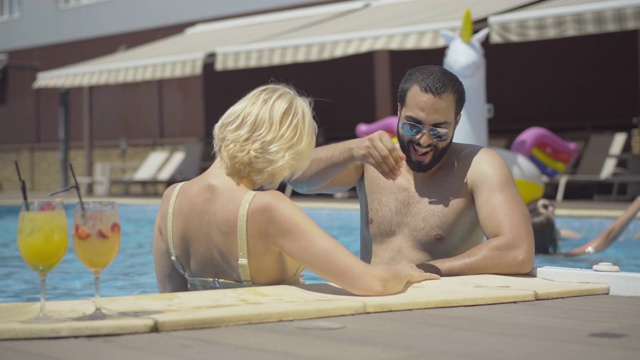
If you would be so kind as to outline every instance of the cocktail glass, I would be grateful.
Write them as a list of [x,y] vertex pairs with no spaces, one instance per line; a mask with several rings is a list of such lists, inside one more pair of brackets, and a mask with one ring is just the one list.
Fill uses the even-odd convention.
[[40,307],[39,314],[34,318],[27,320],[29,322],[50,322],[59,320],[46,314],[45,300],[46,278],[49,272],[57,266],[67,251],[69,239],[65,210],[61,201],[28,201],[23,204],[19,216],[17,234],[17,244],[23,260],[40,275]]
[[81,317],[82,320],[89,320],[105,318],[110,316],[102,310],[100,303],[100,276],[102,272],[117,256],[121,242],[121,230],[116,201],[85,201],[87,202],[77,202],[73,228],[73,245],[76,256],[94,275],[95,291],[95,312]]

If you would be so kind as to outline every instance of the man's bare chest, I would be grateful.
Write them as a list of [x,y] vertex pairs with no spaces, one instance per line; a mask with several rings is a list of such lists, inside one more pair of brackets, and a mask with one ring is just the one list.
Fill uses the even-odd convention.
[[481,231],[472,197],[464,182],[444,182],[436,181],[418,186],[410,181],[393,181],[376,178],[365,185],[368,196],[368,225],[374,251],[376,247],[394,248],[400,251],[418,252],[432,258],[436,258],[455,255],[481,240]]

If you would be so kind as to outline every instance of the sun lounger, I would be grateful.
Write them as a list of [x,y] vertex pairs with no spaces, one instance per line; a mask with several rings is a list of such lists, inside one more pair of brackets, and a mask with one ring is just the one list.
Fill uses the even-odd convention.
[[170,153],[168,150],[154,150],[147,155],[147,156],[131,175],[119,178],[115,178],[109,177],[106,186],[108,194],[109,192],[110,194],[112,185],[117,184],[122,184],[124,187],[124,195],[128,194],[130,186],[134,184],[142,184],[143,186],[148,182],[155,181],[156,176],[161,167],[162,167],[169,157]]
[[153,194],[157,193],[159,189],[159,185],[164,185],[163,189],[173,182],[188,180],[197,176],[200,172],[203,144],[200,142],[186,143],[183,148],[172,152],[165,150],[160,150],[152,151],[131,176],[118,179],[110,179],[110,184],[122,184],[124,187],[124,194],[128,194],[131,186],[136,185],[140,185],[144,193],[148,193],[150,188]]
[[561,174],[550,182],[558,181],[558,189],[556,195],[556,201],[560,203],[564,198],[566,186],[570,182],[613,183],[613,188],[611,198],[613,201],[618,195],[619,184],[640,183],[640,175],[626,173],[626,170],[618,167],[618,164],[628,137],[628,132],[617,132],[615,133],[598,133],[591,136],[588,141],[585,147],[575,172],[571,174]]

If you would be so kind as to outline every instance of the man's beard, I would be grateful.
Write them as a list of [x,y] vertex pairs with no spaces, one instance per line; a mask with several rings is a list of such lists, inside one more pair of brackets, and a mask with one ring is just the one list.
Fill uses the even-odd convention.
[[452,143],[450,140],[444,147],[440,148],[432,144],[430,146],[432,153],[431,160],[424,162],[414,159],[412,150],[411,149],[411,144],[420,144],[416,141],[408,140],[403,136],[398,138],[399,145],[406,158],[406,162],[410,169],[415,172],[422,173],[428,172],[436,166],[443,158],[446,154]]

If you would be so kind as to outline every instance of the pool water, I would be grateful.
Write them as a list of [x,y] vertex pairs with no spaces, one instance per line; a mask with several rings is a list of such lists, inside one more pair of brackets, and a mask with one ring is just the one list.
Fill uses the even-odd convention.
[[[116,260],[101,274],[101,295],[106,297],[157,292],[152,253],[153,226],[159,205],[142,205],[120,204],[119,209],[122,231],[122,243],[120,252]],[[0,245],[3,250],[0,254],[0,302],[32,302],[39,301],[39,276],[23,262],[15,242],[20,206],[0,206]],[[640,231],[640,221],[635,220],[615,243],[604,252],[569,258],[546,256],[537,256],[535,266],[558,266],[578,268],[590,268],[599,262],[608,261],[620,266],[622,271],[640,272],[640,240],[633,240],[633,236]],[[76,257],[71,242],[67,253],[61,262],[47,277],[47,300],[72,300],[93,298],[94,293],[93,276]],[[350,251],[359,257],[359,210],[339,209],[305,209],[306,213],[327,232],[346,246]],[[596,236],[610,223],[612,219],[558,217],[557,222],[558,226],[578,231],[584,235],[581,239],[561,241],[561,252],[578,246]],[[308,283],[324,282],[324,279],[305,269],[304,278]],[[65,205],[70,230],[75,208],[71,205]]]
[[[111,265],[102,272],[100,286],[101,296],[116,296],[128,294],[140,294],[158,292],[154,272],[151,241],[155,219],[158,209],[158,205],[118,205],[122,229],[122,242],[119,254]],[[0,206],[0,244],[4,250],[0,253],[0,302],[39,301],[39,275],[26,265],[19,253],[16,241],[17,225],[20,206]],[[67,253],[59,264],[47,275],[46,300],[63,300],[92,298],[94,294],[93,275],[76,257],[70,239]],[[65,204],[68,226],[71,230],[76,206]]]
[[[582,268],[591,269],[593,265],[603,262],[610,262],[620,267],[621,271],[628,272],[640,272],[640,239],[636,240],[633,237],[640,232],[640,220],[635,219],[613,244],[604,251],[592,254],[584,254],[579,256],[565,257],[542,255],[536,255],[535,266],[557,266],[575,268]],[[605,229],[614,219],[610,218],[576,217],[556,217],[556,225],[560,228],[564,228],[573,230],[583,235],[578,239],[564,239],[559,242],[559,252],[565,252],[584,244],[602,233]]]

